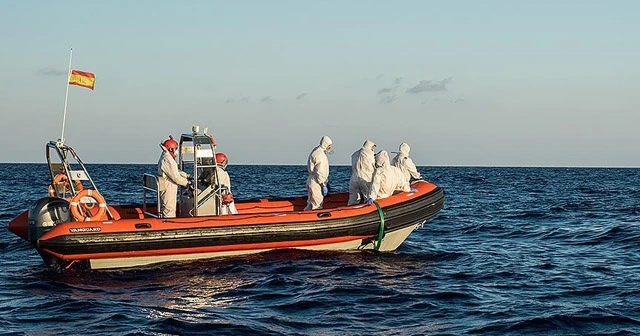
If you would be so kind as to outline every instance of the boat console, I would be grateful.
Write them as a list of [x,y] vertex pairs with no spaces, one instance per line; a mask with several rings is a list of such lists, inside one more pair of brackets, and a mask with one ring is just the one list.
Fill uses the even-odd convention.
[[198,126],[194,126],[191,133],[182,134],[179,143],[179,156],[178,161],[179,169],[193,176],[193,186],[189,188],[180,187],[179,191],[178,204],[178,217],[192,217],[218,215],[221,214],[222,200],[222,192],[218,178],[215,159],[216,151],[216,145],[214,137],[206,133],[206,129],[201,133]]

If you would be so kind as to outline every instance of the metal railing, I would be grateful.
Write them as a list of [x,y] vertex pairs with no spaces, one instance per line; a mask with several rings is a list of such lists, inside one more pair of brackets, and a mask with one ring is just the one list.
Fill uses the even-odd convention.
[[[145,173],[143,176],[143,213],[152,217],[159,218],[162,212],[160,200],[160,196],[158,188],[158,181],[157,176],[150,174]],[[157,206],[157,213],[152,213],[147,210],[147,192],[155,192],[155,198]]]

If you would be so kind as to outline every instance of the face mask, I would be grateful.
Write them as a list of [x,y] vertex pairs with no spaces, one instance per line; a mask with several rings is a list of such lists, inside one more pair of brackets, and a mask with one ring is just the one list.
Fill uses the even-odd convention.
[[331,155],[329,154],[333,154],[334,153],[333,148],[334,147],[330,146],[326,149],[325,148],[325,153]]

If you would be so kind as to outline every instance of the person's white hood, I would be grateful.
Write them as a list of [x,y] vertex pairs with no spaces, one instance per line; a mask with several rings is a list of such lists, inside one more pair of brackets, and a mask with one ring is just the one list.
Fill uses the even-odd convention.
[[389,157],[387,152],[383,150],[376,155],[375,160],[376,167],[381,167],[388,166],[389,164]]
[[328,147],[332,145],[332,140],[326,135],[321,138],[320,145],[324,150],[327,150]]
[[399,147],[399,153],[406,157],[408,157],[410,152],[410,146],[406,143],[401,143]]
[[373,149],[376,145],[375,143],[369,140],[366,140],[363,145],[362,148],[372,151],[373,151]]

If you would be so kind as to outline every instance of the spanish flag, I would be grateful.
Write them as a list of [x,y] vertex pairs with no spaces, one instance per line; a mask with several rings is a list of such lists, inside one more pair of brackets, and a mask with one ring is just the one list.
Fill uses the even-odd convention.
[[69,78],[69,84],[76,85],[88,88],[93,90],[95,85],[95,76],[93,73],[76,70],[72,70],[71,74]]

